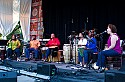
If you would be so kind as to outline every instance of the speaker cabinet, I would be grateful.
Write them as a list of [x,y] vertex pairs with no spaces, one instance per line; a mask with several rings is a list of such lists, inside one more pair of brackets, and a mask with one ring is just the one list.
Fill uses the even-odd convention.
[[108,70],[110,71],[105,72],[105,82],[125,82],[125,73],[120,71],[112,71]]
[[17,73],[15,72],[0,72],[0,82],[17,82]]
[[52,76],[56,75],[57,71],[57,69],[55,65],[51,64],[46,64],[38,63],[37,66],[37,74],[45,75],[48,76]]

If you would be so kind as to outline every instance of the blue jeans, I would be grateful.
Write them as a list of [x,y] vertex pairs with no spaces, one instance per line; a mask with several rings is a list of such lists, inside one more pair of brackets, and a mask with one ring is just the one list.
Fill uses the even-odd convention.
[[42,59],[45,59],[46,57],[46,55],[42,53]]
[[30,52],[33,51],[34,52],[33,56],[34,54],[35,58],[38,58],[38,49],[30,48],[26,48],[25,50],[26,58],[28,58],[28,60],[30,56]]
[[48,48],[46,52],[46,56],[47,60],[49,55],[50,55],[51,51],[52,50]]
[[78,60],[79,62],[83,62],[83,56],[80,55],[80,52],[78,52]]
[[83,51],[84,57],[84,63],[87,64],[88,64],[88,62],[89,58],[88,58],[90,54],[93,54],[95,52],[92,50],[85,50]]
[[83,54],[84,49],[82,48],[78,48],[78,60],[79,62],[83,62],[84,52]]
[[47,59],[50,54],[54,57],[57,56],[58,47],[54,48],[48,48],[46,52],[46,57]]
[[8,48],[7,51],[7,58],[10,58],[14,52],[18,58],[20,55],[20,50],[21,49],[17,48],[14,50],[13,50],[10,48]]
[[97,66],[101,67],[105,67],[105,57],[112,56],[118,56],[119,54],[119,53],[113,50],[107,50],[99,52],[98,56],[97,65]]

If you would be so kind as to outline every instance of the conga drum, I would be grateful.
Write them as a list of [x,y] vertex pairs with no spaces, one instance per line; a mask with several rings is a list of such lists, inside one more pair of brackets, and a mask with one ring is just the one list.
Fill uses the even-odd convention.
[[64,61],[65,63],[69,63],[70,61],[70,44],[64,44],[63,47],[63,51]]
[[78,64],[78,46],[79,45],[75,44],[73,46],[72,52],[73,62],[76,64]]

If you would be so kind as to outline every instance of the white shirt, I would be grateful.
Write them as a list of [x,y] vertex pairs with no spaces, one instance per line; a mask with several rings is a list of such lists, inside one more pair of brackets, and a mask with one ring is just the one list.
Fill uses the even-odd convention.
[[[84,44],[85,46],[87,43],[87,39],[83,38],[85,39],[80,39],[78,42],[79,48],[85,48]],[[82,45],[84,46],[79,46]]]

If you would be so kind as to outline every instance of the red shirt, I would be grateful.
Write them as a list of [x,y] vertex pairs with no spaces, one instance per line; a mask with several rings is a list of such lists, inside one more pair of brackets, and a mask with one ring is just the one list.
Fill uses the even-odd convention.
[[58,38],[52,38],[54,39],[50,39],[46,45],[46,46],[50,47],[51,46],[58,46],[59,47],[60,46],[60,42]]

